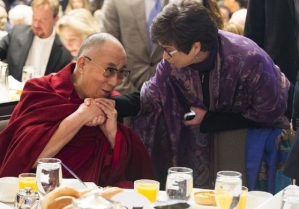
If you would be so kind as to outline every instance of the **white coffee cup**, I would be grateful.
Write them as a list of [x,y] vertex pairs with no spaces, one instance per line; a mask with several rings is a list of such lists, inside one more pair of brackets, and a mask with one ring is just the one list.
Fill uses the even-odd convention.
[[0,179],[0,201],[3,202],[14,202],[14,201],[19,189],[19,181],[17,177],[3,177],[1,178]]
[[254,209],[274,196],[271,193],[263,191],[249,191],[247,195],[247,200],[246,209]]

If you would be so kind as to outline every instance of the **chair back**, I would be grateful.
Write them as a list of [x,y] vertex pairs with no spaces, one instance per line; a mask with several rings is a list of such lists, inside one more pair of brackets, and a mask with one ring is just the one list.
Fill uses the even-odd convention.
[[228,170],[237,171],[242,173],[242,177],[243,185],[247,186],[246,168],[245,159],[245,148],[247,129],[237,129],[239,130],[234,130],[218,132],[214,133],[214,157],[215,161],[214,168],[215,173],[214,174],[214,179],[216,179],[216,175],[217,171]]
[[0,133],[3,129],[4,130],[8,123],[11,115],[1,115],[0,118]]

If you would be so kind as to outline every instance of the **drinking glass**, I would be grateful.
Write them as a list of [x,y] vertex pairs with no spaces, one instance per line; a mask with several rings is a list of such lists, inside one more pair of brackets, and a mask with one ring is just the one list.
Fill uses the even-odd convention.
[[193,170],[189,168],[183,167],[172,167],[168,169],[168,174],[166,184],[166,192],[169,200],[177,200],[188,201],[191,195],[193,187]]
[[9,100],[9,96],[8,79],[8,67],[7,63],[0,61],[0,102],[8,102]]
[[283,198],[282,207],[280,208],[285,209],[298,209],[299,207],[299,187],[295,185],[291,185],[286,188],[285,188],[283,192],[283,195],[282,200]]
[[247,198],[248,192],[248,188],[244,186],[242,186],[241,194],[239,203],[237,207],[235,208],[238,209],[245,209],[246,207]]
[[151,203],[156,202],[159,190],[160,183],[158,181],[145,179],[140,179],[142,180],[138,180],[134,181],[134,189],[137,193],[141,194],[146,197],[148,198]]
[[218,171],[215,186],[215,195],[217,206],[222,209],[231,209],[236,208],[239,202],[241,193],[242,183],[242,174],[238,172],[234,171]]
[[61,185],[62,181],[62,175],[61,162],[59,159],[53,158],[40,158],[42,159],[38,159],[37,169],[36,170],[36,174],[37,186],[39,194],[43,196],[50,192]]
[[23,173],[19,174],[19,189],[25,189],[25,187],[31,187],[32,191],[34,192],[38,192],[36,181],[36,174],[34,173]]
[[25,66],[23,67],[22,76],[22,82],[24,82],[24,83],[28,81],[30,79],[34,77],[35,77],[35,68],[32,66]]

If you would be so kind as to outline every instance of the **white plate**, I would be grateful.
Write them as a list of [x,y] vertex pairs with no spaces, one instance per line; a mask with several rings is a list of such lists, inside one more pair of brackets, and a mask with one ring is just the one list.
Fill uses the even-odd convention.
[[132,190],[133,191],[126,191],[126,190],[124,191],[119,193],[115,195],[111,198],[114,201],[119,202],[123,205],[121,206],[125,206],[129,209],[135,208],[150,209],[150,201],[145,197]]
[[11,209],[13,208],[0,202],[0,208],[3,209]]
[[[5,203],[14,203],[15,199],[15,198],[7,200],[9,199],[0,197],[0,202]],[[0,209],[2,209],[1,206]]]

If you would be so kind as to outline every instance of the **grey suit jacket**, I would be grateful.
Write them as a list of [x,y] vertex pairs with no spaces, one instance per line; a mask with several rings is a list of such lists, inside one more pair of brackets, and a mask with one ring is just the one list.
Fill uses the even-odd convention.
[[[116,37],[123,45],[126,51],[128,59],[127,66],[131,73],[116,90],[122,93],[127,93],[141,90],[142,84],[155,74],[157,64],[161,59],[163,55],[163,49],[155,43],[152,50],[150,50],[149,39],[145,14],[145,9],[144,0],[108,0],[104,2],[100,26],[100,31],[109,33]],[[169,1],[165,1],[166,4]]]
[[[9,73],[11,75],[17,80],[21,81],[23,67],[25,64],[34,36],[33,32],[30,26],[24,25],[16,25],[7,36],[3,37],[0,42],[0,59],[8,63]],[[72,57],[70,53],[62,44],[60,40],[58,35],[56,34],[51,51],[48,63],[47,64],[45,75],[49,74],[53,72],[57,72],[70,62],[72,61]],[[42,54],[42,49],[40,49]]]

